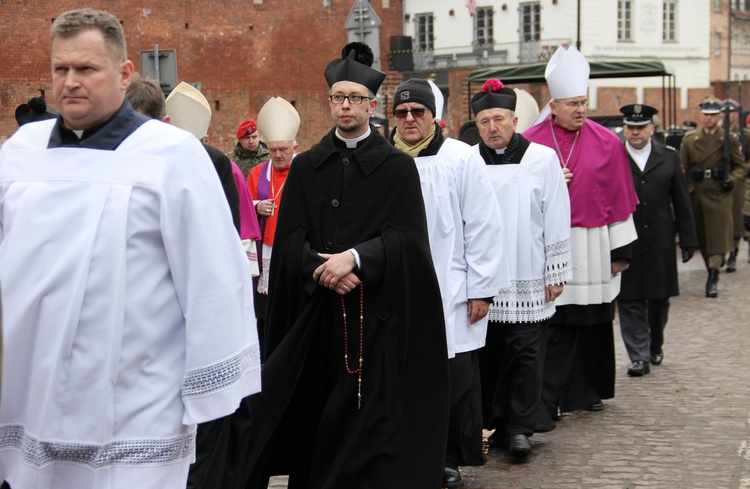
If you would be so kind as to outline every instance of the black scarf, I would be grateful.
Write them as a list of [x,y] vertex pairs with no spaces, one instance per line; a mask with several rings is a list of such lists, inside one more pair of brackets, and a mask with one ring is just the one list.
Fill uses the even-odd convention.
[[[517,163],[520,162],[520,158],[514,159],[519,148],[521,141],[519,134],[514,132],[508,145],[503,154],[498,154],[494,149],[490,148],[483,141],[479,141],[480,153],[488,165]],[[525,153],[526,146],[524,147],[521,156]]]

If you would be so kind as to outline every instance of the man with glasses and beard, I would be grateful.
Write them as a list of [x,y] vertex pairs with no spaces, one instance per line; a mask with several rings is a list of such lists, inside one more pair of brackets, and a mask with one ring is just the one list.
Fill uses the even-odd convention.
[[571,209],[571,242],[573,275],[556,301],[556,313],[550,320],[542,393],[542,401],[554,418],[560,413],[583,409],[599,411],[605,408],[601,400],[614,397],[615,373],[615,358],[613,325],[615,310],[614,301],[620,289],[620,273],[628,267],[631,254],[630,245],[637,237],[632,217],[637,201],[626,153],[618,137],[609,129],[586,119],[588,79],[590,68],[584,56],[574,46],[567,49],[560,47],[549,61],[545,74],[552,98],[547,108],[543,109],[534,125],[522,134],[529,140],[550,147],[556,152],[568,184]]
[[485,464],[482,444],[481,393],[477,352],[485,343],[489,305],[501,289],[509,284],[507,264],[503,247],[502,218],[482,158],[464,142],[444,137],[436,120],[436,99],[431,85],[423,79],[409,79],[395,89],[393,114],[396,118],[396,129],[392,136],[392,144],[415,158],[421,182],[432,256],[442,295],[451,379],[451,408],[443,487],[458,487],[462,481],[458,466]]

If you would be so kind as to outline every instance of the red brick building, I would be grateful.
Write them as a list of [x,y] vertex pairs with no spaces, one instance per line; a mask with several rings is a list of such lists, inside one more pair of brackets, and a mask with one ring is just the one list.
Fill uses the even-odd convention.
[[[354,0],[171,0],[124,0],[94,1],[86,6],[111,12],[122,21],[128,44],[128,55],[141,72],[141,51],[151,51],[157,43],[160,50],[176,49],[178,81],[200,82],[202,91],[212,106],[213,115],[208,142],[228,152],[236,140],[234,134],[238,123],[247,116],[254,117],[268,98],[280,95],[295,105],[302,119],[298,140],[301,150],[306,149],[331,127],[323,72],[328,62],[336,56],[348,40],[344,24]],[[80,2],[64,1],[34,2],[12,0],[0,3],[2,49],[0,53],[0,143],[17,129],[14,113],[16,106],[43,92],[49,104],[54,108],[50,80],[49,29],[54,18],[62,12],[83,6]],[[372,0],[372,5],[382,21],[380,28],[381,60],[383,68],[387,68],[390,36],[402,34],[401,0]],[[393,86],[390,76],[386,86]]]

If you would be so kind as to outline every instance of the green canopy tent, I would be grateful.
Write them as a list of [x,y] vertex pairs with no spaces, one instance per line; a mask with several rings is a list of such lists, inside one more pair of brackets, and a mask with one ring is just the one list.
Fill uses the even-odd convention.
[[[590,79],[607,78],[621,78],[662,76],[662,103],[661,112],[667,116],[665,122],[667,128],[674,123],[676,116],[676,83],[674,73],[670,70],[660,61],[652,60],[626,61],[589,62],[590,68]],[[530,64],[478,69],[471,72],[468,79],[469,115],[471,112],[470,101],[474,91],[479,90],[471,88],[473,84],[480,84],[491,78],[498,78],[505,84],[514,85],[522,83],[545,83],[544,73],[548,63]]]

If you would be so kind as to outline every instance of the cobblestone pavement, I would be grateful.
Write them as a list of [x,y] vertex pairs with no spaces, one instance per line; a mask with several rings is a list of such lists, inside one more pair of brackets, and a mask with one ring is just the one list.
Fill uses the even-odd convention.
[[[626,489],[649,488],[687,489],[750,489],[750,299],[750,268],[747,242],[742,242],[737,273],[721,273],[718,299],[704,298],[706,272],[699,253],[687,265],[680,264],[681,296],[672,299],[669,322],[665,334],[664,361],[661,366],[653,366],[650,374],[640,378],[629,378],[626,373],[630,363],[619,335],[619,325],[615,323],[617,366],[616,397],[606,401],[603,412],[575,412],[564,416],[553,432],[533,436],[534,452],[525,463],[513,463],[505,450],[489,449],[487,465],[462,468],[466,489]],[[285,478],[274,478],[270,487],[286,488]]]

